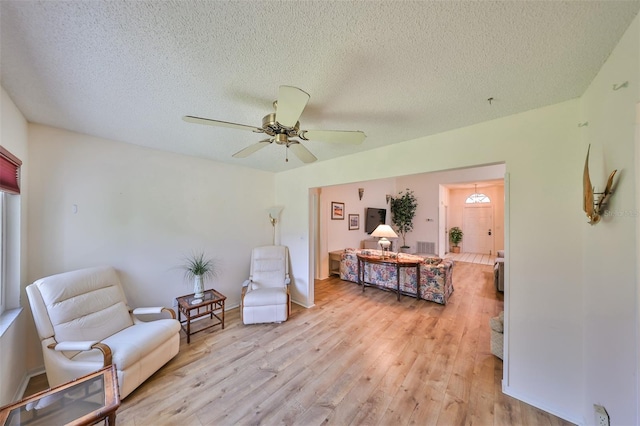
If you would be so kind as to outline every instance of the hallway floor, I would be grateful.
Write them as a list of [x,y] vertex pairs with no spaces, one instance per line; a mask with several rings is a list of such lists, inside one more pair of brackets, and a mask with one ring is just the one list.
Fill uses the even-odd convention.
[[482,254],[478,253],[447,253],[444,258],[451,259],[457,261],[471,263],[489,265],[493,265],[496,257],[495,255]]

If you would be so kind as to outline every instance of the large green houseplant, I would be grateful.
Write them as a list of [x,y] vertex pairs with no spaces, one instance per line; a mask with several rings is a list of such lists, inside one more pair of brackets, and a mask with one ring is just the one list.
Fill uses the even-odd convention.
[[457,253],[460,251],[460,247],[457,245],[462,241],[463,235],[463,231],[458,227],[452,227],[449,231],[449,235],[450,241],[453,245],[451,249],[452,253]]
[[402,239],[402,244],[401,249],[407,249],[410,247],[406,245],[406,233],[413,231],[413,220],[415,216],[417,208],[417,200],[413,192],[407,188],[406,191],[401,191],[398,197],[392,197],[390,202],[392,218],[392,222]]
[[185,258],[185,263],[181,266],[184,271],[186,280],[194,283],[194,302],[202,299],[204,296],[204,280],[212,278],[216,276],[218,271],[216,262],[214,259],[205,257],[204,252],[195,252]]

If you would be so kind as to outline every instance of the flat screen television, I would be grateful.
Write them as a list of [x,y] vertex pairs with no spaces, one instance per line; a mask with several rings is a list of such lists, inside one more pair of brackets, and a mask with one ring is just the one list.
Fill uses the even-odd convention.
[[366,208],[365,225],[365,230],[367,234],[371,234],[375,230],[378,225],[386,223],[386,214],[387,210],[378,208]]

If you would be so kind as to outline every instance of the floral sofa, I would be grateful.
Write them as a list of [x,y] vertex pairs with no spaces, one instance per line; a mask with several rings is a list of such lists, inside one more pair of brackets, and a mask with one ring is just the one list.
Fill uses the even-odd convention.
[[[391,253],[391,257],[397,257],[421,262],[420,267],[420,281],[419,294],[420,298],[442,304],[446,304],[450,295],[453,291],[452,276],[454,262],[450,259],[441,259],[437,257],[426,257],[400,253]],[[364,263],[364,281],[393,291],[397,290],[397,271],[395,266],[390,264],[384,264]],[[358,283],[358,263],[357,254],[377,256],[382,255],[380,250],[345,249],[341,256],[340,269],[340,279]],[[400,270],[400,289],[403,294],[416,296],[416,268],[403,266]]]

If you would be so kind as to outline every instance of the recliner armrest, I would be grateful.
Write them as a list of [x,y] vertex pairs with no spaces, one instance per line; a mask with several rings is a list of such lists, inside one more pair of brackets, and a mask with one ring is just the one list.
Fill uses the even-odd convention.
[[136,308],[131,311],[134,315],[155,314],[163,312],[167,312],[171,315],[172,319],[175,319],[176,317],[175,311],[173,309],[164,307],[138,307],[140,308]]
[[110,347],[106,344],[94,341],[66,341],[64,342],[52,343],[47,346],[50,349],[58,351],[86,351],[96,349],[100,350],[103,354],[103,366],[108,366],[112,364],[112,352]]
[[49,345],[48,344],[48,348],[53,349],[59,351],[84,351],[91,350],[94,344],[98,343],[98,341],[63,341],[65,342],[53,343]]

